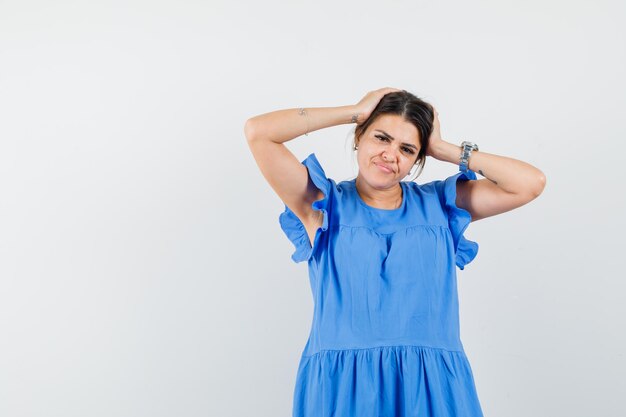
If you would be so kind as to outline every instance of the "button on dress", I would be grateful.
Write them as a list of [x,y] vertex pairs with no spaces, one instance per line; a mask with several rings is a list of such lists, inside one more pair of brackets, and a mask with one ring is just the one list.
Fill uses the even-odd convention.
[[460,338],[456,267],[462,269],[477,256],[478,244],[465,238],[463,234],[472,219],[469,212],[455,205],[457,181],[477,180],[474,171],[460,172],[445,179],[422,184],[400,181],[404,199],[398,209],[382,209],[368,206],[358,194],[354,179],[337,183],[326,175],[314,152],[302,161],[312,181],[325,195],[311,205],[323,214],[322,226],[317,229],[312,247],[303,224],[287,205],[279,217],[279,225],[296,248],[291,257],[295,263],[307,261],[314,306],[311,329],[298,366],[293,399],[293,417],[483,417],[471,368]]

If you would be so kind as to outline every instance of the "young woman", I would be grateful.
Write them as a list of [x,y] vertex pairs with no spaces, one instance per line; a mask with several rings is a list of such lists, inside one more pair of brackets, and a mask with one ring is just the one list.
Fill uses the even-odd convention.
[[[460,337],[455,267],[462,269],[477,256],[478,244],[463,237],[469,223],[523,206],[541,194],[545,186],[545,175],[536,167],[518,160],[481,151],[472,143],[453,144],[442,140],[437,113],[431,105],[405,90],[385,88],[369,92],[356,106],[280,110],[250,118],[245,125],[245,135],[259,169],[286,206],[278,221],[295,248],[292,261],[307,261],[315,306],[310,334],[299,363],[293,402],[293,417],[476,417],[483,416],[472,373]],[[283,143],[315,130],[346,123],[356,123],[354,143],[359,169],[357,178],[338,182],[328,177],[313,152],[300,163]],[[422,184],[404,180],[415,166],[421,173],[427,156],[459,165],[459,172],[444,179]],[[477,180],[475,171],[486,178]]]

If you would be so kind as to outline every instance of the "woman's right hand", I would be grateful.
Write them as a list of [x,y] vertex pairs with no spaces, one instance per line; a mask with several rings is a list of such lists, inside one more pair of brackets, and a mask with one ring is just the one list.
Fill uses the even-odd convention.
[[358,119],[357,124],[361,124],[367,120],[384,95],[393,92],[404,91],[396,88],[387,87],[376,90],[368,92],[355,106],[355,110],[359,115]]

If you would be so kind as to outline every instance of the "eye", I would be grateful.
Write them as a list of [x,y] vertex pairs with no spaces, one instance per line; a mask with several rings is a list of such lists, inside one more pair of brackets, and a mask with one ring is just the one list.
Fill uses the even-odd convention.
[[[415,153],[412,149],[407,147],[403,147],[402,149],[406,152],[407,152],[411,155],[413,155]],[[389,138],[379,135],[375,135],[376,138],[378,138],[383,141],[389,141]]]

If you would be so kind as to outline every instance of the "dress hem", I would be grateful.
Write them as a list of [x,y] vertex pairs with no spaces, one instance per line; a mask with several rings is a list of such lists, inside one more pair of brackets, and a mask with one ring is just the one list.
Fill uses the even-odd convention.
[[323,349],[316,352],[310,355],[301,355],[301,358],[305,359],[310,358],[323,353],[330,352],[347,352],[354,351],[371,350],[391,348],[415,348],[436,350],[449,352],[454,353],[460,353],[465,354],[465,351],[462,349],[455,350],[424,345],[410,345],[404,344],[402,345],[383,345],[370,347],[358,348],[336,349]]

